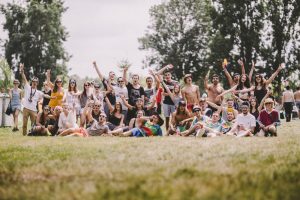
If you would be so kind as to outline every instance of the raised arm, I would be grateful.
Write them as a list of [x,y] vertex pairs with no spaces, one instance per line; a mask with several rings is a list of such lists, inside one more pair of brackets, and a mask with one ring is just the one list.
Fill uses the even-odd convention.
[[161,81],[159,80],[158,75],[157,75],[153,72],[154,71],[150,69],[149,72],[153,77],[154,77],[156,86],[156,89],[157,91],[160,86]]
[[128,83],[127,75],[128,67],[124,67],[123,72],[123,80],[125,83],[126,86]]
[[163,86],[167,93],[170,97],[173,102],[174,102],[174,95],[170,90],[163,80],[162,76],[160,75],[158,75],[158,77]]
[[218,112],[221,112],[222,110],[222,106],[218,106],[218,105],[212,102],[208,101],[206,101],[208,105],[209,105],[214,108],[218,110]]
[[104,77],[102,73],[100,71],[97,65],[96,61],[93,61],[93,66],[95,69],[98,75],[100,80],[103,81]]
[[219,95],[218,94],[219,97],[223,96],[228,93],[231,92],[235,91],[237,87],[237,85],[235,85],[235,86],[225,91]]
[[164,74],[162,73],[166,70],[172,69],[174,66],[171,64],[169,64],[165,66],[164,67],[157,71],[158,76],[159,75]]
[[223,70],[228,81],[230,86],[232,86],[230,87],[234,86],[234,82],[230,74],[227,69],[228,68],[224,68]]
[[238,62],[241,67],[242,74],[247,74],[245,72],[245,68],[244,63],[241,58],[240,60],[239,58]]
[[271,76],[267,81],[266,79],[266,86],[270,84],[282,69],[283,69],[284,63],[280,64],[280,65],[277,69]]
[[209,70],[205,77],[204,82],[204,86],[206,90],[209,90],[208,79],[209,79],[210,71],[211,70]]
[[261,101],[258,107],[258,108],[259,113],[262,109],[264,104],[265,99],[268,98],[271,92],[271,91],[268,90],[268,91]]
[[20,63],[19,68],[20,74],[21,72],[22,80],[23,80],[25,85],[29,84],[28,83],[26,76],[24,72],[24,64],[22,63]]
[[110,113],[113,112],[114,109],[110,101],[107,97],[106,95],[105,97],[105,101],[107,104],[109,108]]
[[124,104],[128,109],[132,110],[134,107],[135,106],[131,106],[125,98],[124,94],[122,97],[121,95],[121,98]]
[[52,90],[54,88],[54,84],[52,83],[50,79],[51,75],[51,71],[49,68],[46,73],[46,80],[48,85]]
[[249,73],[249,79],[251,83],[252,79],[252,78],[255,67],[255,63],[252,59],[252,65],[251,69]]

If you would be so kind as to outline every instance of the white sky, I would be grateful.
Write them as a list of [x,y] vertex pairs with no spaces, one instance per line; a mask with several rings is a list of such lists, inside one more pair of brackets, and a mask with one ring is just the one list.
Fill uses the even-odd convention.
[[[135,72],[146,73],[141,69],[142,61],[146,53],[138,50],[139,45],[137,38],[143,36],[147,27],[150,23],[150,19],[148,11],[151,6],[162,2],[162,0],[77,0],[65,0],[65,5],[69,8],[63,17],[63,24],[69,33],[69,37],[65,45],[67,51],[73,56],[67,65],[73,69],[68,74],[76,74],[82,77],[88,76],[91,77],[96,77],[95,72],[92,67],[92,61],[96,60],[100,69],[105,74],[112,70],[119,74],[118,70],[116,66],[119,61],[123,59],[128,59],[133,65],[130,70]],[[0,39],[7,38],[1,26],[0,29]],[[2,2],[12,2],[12,0],[0,0]],[[1,24],[4,19],[2,15],[0,19]],[[3,55],[3,48],[0,53]]]

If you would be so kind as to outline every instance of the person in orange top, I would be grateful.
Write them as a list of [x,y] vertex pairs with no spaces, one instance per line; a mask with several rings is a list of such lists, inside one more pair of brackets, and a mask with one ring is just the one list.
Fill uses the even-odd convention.
[[51,96],[51,98],[49,104],[48,103],[49,107],[53,110],[56,106],[62,106],[64,94],[64,91],[62,82],[61,78],[57,77],[54,83],[55,84],[51,83],[50,78],[50,70],[47,70],[47,83],[50,87],[52,91]]

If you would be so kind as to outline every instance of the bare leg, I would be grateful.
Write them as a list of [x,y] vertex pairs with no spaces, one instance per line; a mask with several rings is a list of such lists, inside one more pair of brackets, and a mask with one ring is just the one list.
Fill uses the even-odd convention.
[[119,135],[121,137],[130,137],[132,135],[132,131],[131,130],[126,132],[125,132]]

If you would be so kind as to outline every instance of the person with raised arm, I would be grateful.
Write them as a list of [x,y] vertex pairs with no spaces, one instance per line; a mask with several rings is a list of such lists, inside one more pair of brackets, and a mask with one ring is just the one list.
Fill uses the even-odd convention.
[[174,68],[174,66],[170,64],[168,65],[167,65],[158,71],[157,72],[158,75],[164,74],[164,80],[160,82],[164,85],[163,86],[164,91],[163,94],[164,98],[163,103],[163,110],[166,121],[166,128],[168,132],[170,117],[173,112],[175,112],[176,106],[175,108],[175,104],[172,99],[172,98],[168,92],[167,93],[167,88],[173,93],[174,90],[176,85],[179,85],[177,81],[173,80],[172,79],[172,75],[170,71],[170,70]]
[[264,97],[267,93],[268,89],[268,86],[275,78],[284,67],[284,63],[283,63],[281,64],[280,64],[276,71],[273,73],[269,79],[265,80],[261,74],[259,74],[255,75],[255,78],[254,85],[248,88],[246,87],[243,89],[237,88],[237,90],[236,92],[243,94],[253,91],[254,91],[254,95],[259,103],[260,102],[261,102]]
[[184,100],[185,100],[187,105],[187,109],[190,111],[192,111],[192,109],[195,104],[199,104],[200,98],[200,92],[199,87],[193,84],[192,83],[192,75],[190,74],[186,74],[183,79],[185,84],[181,91],[182,92],[182,96]]
[[[157,91],[159,90],[160,86],[160,82],[157,76],[150,68],[149,72],[151,76],[147,76],[146,79],[146,87],[144,88],[145,94],[144,101],[145,99],[144,105],[146,106],[151,104],[153,99],[156,98]],[[158,108],[154,107],[150,112],[149,114],[150,114],[156,110]],[[153,84],[155,81],[155,85],[153,87]]]
[[51,94],[51,98],[48,105],[53,110],[57,106],[62,106],[64,94],[64,92],[62,80],[61,78],[57,77],[54,83],[54,84],[50,81],[51,71],[52,70],[47,70],[47,84],[50,88],[52,90]]
[[[140,85],[139,80],[139,75],[137,74],[133,74],[131,78],[132,79],[132,83],[128,81],[127,77],[128,67],[125,67],[123,70],[123,79],[127,88],[128,92],[128,101],[127,103],[131,106],[126,105],[128,109],[127,120],[128,123],[134,116],[136,112],[134,109],[132,109],[130,108],[136,106],[136,102],[139,100],[141,100],[143,105],[144,105],[144,99],[145,95],[144,88]],[[124,96],[120,97],[122,98],[122,100],[125,104],[125,101],[127,100],[123,98]],[[154,107],[153,105],[152,109]]]
[[18,120],[19,112],[21,111],[21,107],[22,91],[19,87],[20,83],[19,80],[15,79],[13,82],[14,87],[13,88],[9,90],[9,95],[11,102],[11,106],[13,114],[13,119],[14,123],[12,131],[15,132],[15,131],[19,131],[18,126]]
[[35,123],[37,115],[37,107],[38,101],[40,101],[44,96],[49,98],[51,97],[38,90],[37,87],[38,83],[38,79],[37,77],[33,77],[31,81],[31,86],[28,82],[24,72],[24,64],[21,63],[19,68],[24,84],[24,96],[23,107],[24,105],[23,114],[23,136],[27,135],[27,129],[28,119],[30,116],[31,126]]
[[[227,59],[224,59],[224,62],[222,63],[222,67],[226,77],[229,83],[230,87],[232,87],[238,84],[240,79],[240,76],[242,76],[238,73],[234,73],[233,75],[233,79],[230,73],[228,72],[227,67]],[[238,62],[240,65],[242,69],[242,74],[245,74],[245,68],[243,63],[240,59]]]
[[296,89],[296,92],[294,92],[294,97],[296,105],[298,109],[298,116],[300,120],[300,89],[299,85]]
[[[93,61],[93,66],[95,69],[99,77],[99,78],[103,85],[106,92],[106,96],[110,99],[109,100],[113,106],[116,102],[116,98],[112,87],[110,86],[115,86],[118,84],[115,81],[115,73],[112,71],[109,72],[109,76],[108,79],[105,78],[99,69],[98,65],[97,65],[96,61]],[[104,110],[107,116],[109,113],[109,109],[107,105],[105,103],[104,106]]]
[[[219,95],[224,91],[223,87],[220,85],[219,81],[219,76],[216,74],[215,73],[212,77],[212,84],[210,84],[208,83],[209,75],[210,71],[209,70],[206,76],[205,75],[204,86],[206,90],[208,95],[207,98],[207,100],[220,106],[223,99],[222,97],[218,98],[216,97]],[[210,107],[214,112],[215,110],[215,109],[211,107]]]

